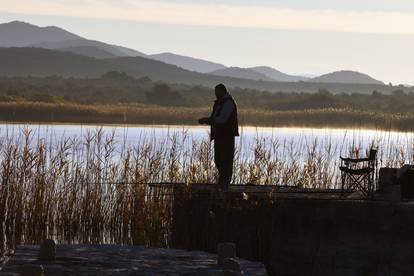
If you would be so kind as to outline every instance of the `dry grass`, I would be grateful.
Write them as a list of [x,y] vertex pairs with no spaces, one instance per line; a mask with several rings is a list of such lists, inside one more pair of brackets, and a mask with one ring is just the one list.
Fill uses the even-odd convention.
[[[188,135],[181,136],[173,134],[166,140],[161,141],[154,137],[141,139],[136,146],[128,147],[121,141],[115,141],[114,133],[105,133],[100,129],[88,133],[80,139],[68,139],[57,141],[44,141],[26,129],[21,133],[12,137],[4,136],[0,137],[0,245],[2,249],[9,248],[21,243],[36,243],[47,237],[52,237],[61,242],[137,244],[152,246],[168,246],[171,218],[171,191],[167,188],[154,188],[147,183],[169,182],[196,183],[214,183],[216,178],[211,144],[208,140],[200,141],[191,140]],[[355,156],[366,154],[358,143],[342,145],[314,140],[303,140],[298,144],[288,141],[282,141],[271,138],[258,138],[250,148],[238,148],[236,153],[234,183],[292,185],[301,187],[334,188],[338,183],[338,148],[346,147],[345,151]],[[381,165],[399,166],[406,162],[413,162],[412,149],[414,143],[395,145],[389,139],[379,143]]]
[[[131,104],[97,105],[57,104],[30,102],[0,102],[0,118],[7,122],[50,122],[104,124],[150,124],[179,125],[195,125],[200,117],[204,117],[210,113],[210,108],[166,107]],[[357,111],[350,109],[321,109],[281,111],[275,111],[247,109],[240,109],[239,120],[242,125],[259,126],[266,126],[325,127],[336,127],[361,128],[410,131],[414,129],[414,116],[410,114],[394,114],[366,111]]]

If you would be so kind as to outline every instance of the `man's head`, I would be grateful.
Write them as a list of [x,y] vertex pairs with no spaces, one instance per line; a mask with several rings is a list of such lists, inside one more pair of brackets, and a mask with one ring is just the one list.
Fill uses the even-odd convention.
[[215,86],[215,93],[217,100],[218,100],[222,99],[224,95],[228,93],[228,92],[224,84],[219,84]]

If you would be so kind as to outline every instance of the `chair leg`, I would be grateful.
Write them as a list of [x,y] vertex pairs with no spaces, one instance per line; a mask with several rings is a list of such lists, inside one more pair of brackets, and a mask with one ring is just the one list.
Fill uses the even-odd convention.
[[342,172],[341,175],[341,193],[340,197],[343,198],[345,197],[345,186],[347,175],[346,173]]
[[346,180],[347,179],[349,179],[349,184],[347,188],[347,190],[352,191],[358,190],[362,193],[364,198],[368,198],[372,191],[372,183],[370,174],[358,175],[347,174],[344,176],[345,182],[343,179],[342,186],[342,194],[344,194],[345,188],[344,188]]

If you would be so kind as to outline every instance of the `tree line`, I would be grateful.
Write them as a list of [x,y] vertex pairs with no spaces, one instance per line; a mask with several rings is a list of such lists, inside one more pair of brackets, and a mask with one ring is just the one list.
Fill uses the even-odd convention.
[[[0,102],[38,102],[42,103],[94,105],[111,104],[130,104],[149,105],[167,107],[191,107],[195,108],[211,106],[214,97],[213,88],[196,85],[170,84],[153,81],[147,77],[137,79],[120,72],[108,72],[99,78],[87,79],[64,78],[58,76],[42,77],[0,77]],[[389,94],[383,94],[374,90],[369,94],[352,93],[352,90],[334,94],[325,89],[320,89],[311,94],[299,91],[285,92],[270,92],[234,87],[229,89],[241,108],[277,111],[324,109],[328,108],[335,109],[348,109],[358,111],[367,111],[387,113],[410,113],[414,107],[414,88],[408,92],[397,89]]]

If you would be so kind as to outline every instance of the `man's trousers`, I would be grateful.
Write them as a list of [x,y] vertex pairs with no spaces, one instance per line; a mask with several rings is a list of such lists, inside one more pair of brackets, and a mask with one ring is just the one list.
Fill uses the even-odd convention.
[[227,189],[232,179],[233,167],[234,156],[235,146],[235,136],[230,136],[228,137],[221,137],[215,138],[214,143],[214,159],[217,169],[219,173],[219,177],[218,184],[225,189]]

